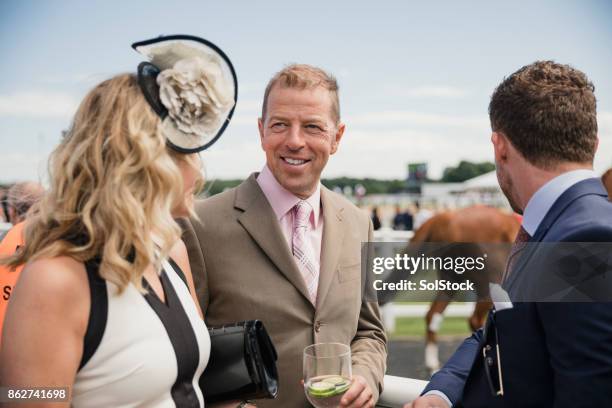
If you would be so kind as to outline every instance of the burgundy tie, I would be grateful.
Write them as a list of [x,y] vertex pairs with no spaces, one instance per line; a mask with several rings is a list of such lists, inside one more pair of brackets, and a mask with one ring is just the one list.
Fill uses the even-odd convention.
[[519,257],[517,255],[524,249],[531,238],[530,234],[521,226],[513,244],[510,251],[506,265],[505,271],[502,280],[502,282],[506,281],[513,270]]

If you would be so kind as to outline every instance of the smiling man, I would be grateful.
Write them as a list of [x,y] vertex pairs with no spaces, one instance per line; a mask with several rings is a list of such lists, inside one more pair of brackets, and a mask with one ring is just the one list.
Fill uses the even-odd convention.
[[367,214],[320,184],[321,174],[331,155],[336,153],[345,129],[341,121],[336,80],[321,69],[306,65],[291,65],[276,74],[266,87],[259,127],[261,145],[266,157],[266,164],[260,173],[255,173],[238,187],[196,204],[197,221],[194,217],[185,226],[184,239],[188,247],[198,295],[209,326],[251,319],[263,320],[277,348],[280,388],[277,400],[256,402],[259,407],[309,407],[301,384],[303,349],[313,343],[340,342],[351,346],[353,383],[342,399],[341,407],[374,407],[381,390],[386,361],[386,339],[377,304],[366,302],[362,296],[362,278],[360,264],[360,245],[372,239],[372,225]]

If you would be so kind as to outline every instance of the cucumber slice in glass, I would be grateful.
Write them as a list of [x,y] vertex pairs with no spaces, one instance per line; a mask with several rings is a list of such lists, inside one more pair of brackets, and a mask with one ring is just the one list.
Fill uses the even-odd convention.
[[334,393],[336,388],[334,384],[329,383],[327,382],[321,381],[319,382],[313,383],[308,386],[308,390],[309,394],[315,397],[320,397],[329,396]]
[[350,382],[345,382],[345,383],[341,385],[337,385],[335,389],[335,395],[340,394],[346,391],[350,386]]
[[321,393],[315,393],[309,392],[310,396],[314,398],[324,398],[331,397],[337,395],[336,390],[334,389],[329,391]]
[[345,392],[350,387],[351,381],[345,378],[338,376],[334,376],[332,377],[326,378],[311,384],[308,387],[308,392],[312,397],[321,398],[329,397],[341,394]]

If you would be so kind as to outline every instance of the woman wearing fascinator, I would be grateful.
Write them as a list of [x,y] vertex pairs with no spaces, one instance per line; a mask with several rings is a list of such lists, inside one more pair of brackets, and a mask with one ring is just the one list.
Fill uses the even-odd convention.
[[198,153],[213,144],[225,130],[236,104],[237,84],[234,69],[224,53],[206,40],[189,36],[168,36],[133,44],[134,48],[150,60],[139,65],[137,74],[120,74],[97,85],[84,98],[64,139],[50,157],[50,189],[25,228],[25,246],[14,256],[1,261],[12,266],[27,264],[13,293],[5,321],[0,356],[0,384],[14,389],[37,387],[69,387],[69,398],[54,406],[95,407],[204,407],[204,397],[197,382],[208,363],[211,342],[195,293],[186,250],[180,239],[180,229],[173,218],[188,215],[194,191],[201,179]]

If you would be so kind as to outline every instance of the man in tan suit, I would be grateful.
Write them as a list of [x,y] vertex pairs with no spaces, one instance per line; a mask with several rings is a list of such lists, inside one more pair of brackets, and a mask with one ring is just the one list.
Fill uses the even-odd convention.
[[208,325],[212,326],[250,319],[262,319],[270,334],[279,354],[280,389],[277,400],[258,400],[258,406],[290,408],[308,406],[301,383],[303,348],[313,343],[338,342],[350,345],[352,353],[353,384],[343,397],[342,407],[373,407],[381,391],[387,356],[386,339],[377,304],[366,302],[362,296],[361,243],[372,239],[372,226],[367,213],[361,211],[348,201],[320,184],[320,175],[330,156],[336,152],[346,126],[340,122],[336,80],[320,69],[306,65],[292,65],[276,74],[266,88],[259,126],[262,147],[266,155],[266,165],[261,173],[254,173],[238,187],[195,204],[199,220],[191,219],[184,232],[197,291]]

